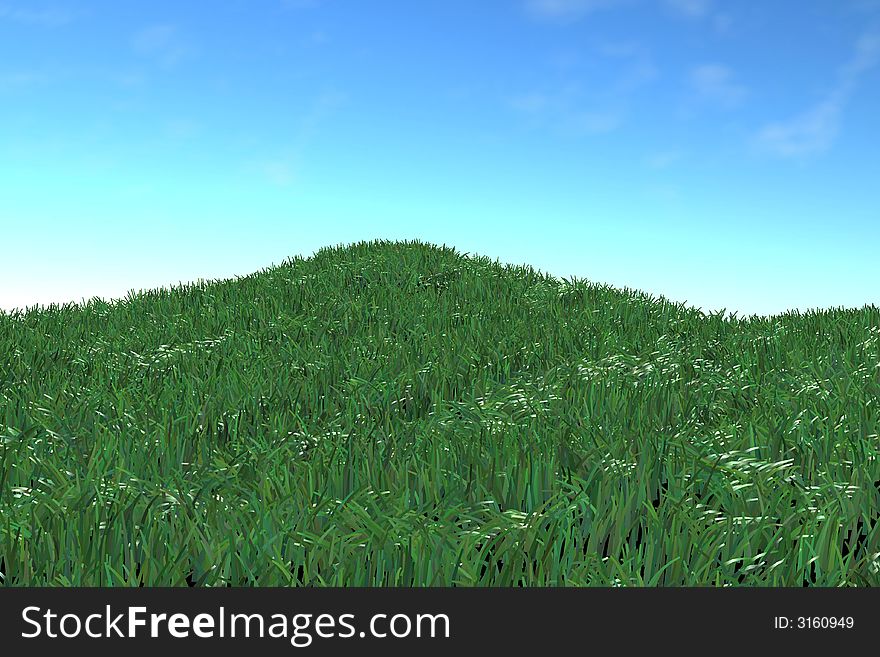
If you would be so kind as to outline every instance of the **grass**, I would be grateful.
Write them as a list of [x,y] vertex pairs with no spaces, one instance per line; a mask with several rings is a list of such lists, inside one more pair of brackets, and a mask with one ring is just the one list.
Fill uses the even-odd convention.
[[880,584],[880,439],[880,309],[874,306],[742,319],[713,315],[630,290],[565,280],[418,242],[377,241],[324,250],[245,277],[132,294],[125,299],[0,313],[0,577],[5,585],[294,585],[863,586]]

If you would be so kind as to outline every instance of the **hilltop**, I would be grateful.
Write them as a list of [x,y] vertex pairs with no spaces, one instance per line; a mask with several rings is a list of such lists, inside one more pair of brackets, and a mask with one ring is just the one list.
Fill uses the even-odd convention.
[[877,458],[880,430],[880,309],[873,306],[742,319],[711,315],[644,293],[549,275],[422,243],[377,241],[325,249],[234,280],[202,282],[134,294],[114,303],[98,300],[0,316],[0,576],[11,585],[777,585],[880,585],[880,468]]

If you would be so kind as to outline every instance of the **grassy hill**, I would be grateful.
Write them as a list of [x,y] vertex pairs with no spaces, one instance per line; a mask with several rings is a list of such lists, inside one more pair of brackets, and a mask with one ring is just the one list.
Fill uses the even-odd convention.
[[880,308],[726,319],[632,291],[570,281],[417,242],[371,242],[320,251],[246,277],[135,294],[120,302],[57,306],[0,316],[0,576],[11,585],[746,585],[880,585],[880,407]]

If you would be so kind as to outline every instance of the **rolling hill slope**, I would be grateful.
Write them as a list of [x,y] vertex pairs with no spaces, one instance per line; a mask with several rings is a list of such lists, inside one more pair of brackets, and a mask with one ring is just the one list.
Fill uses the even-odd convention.
[[880,437],[880,309],[838,310],[728,320],[633,291],[570,281],[417,242],[378,241],[322,250],[246,277],[133,294],[120,302],[59,306],[0,316],[0,575],[8,585],[746,585],[880,585]]

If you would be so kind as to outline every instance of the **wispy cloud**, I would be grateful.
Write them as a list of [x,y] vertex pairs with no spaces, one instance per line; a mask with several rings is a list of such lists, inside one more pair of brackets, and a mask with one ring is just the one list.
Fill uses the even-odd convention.
[[623,112],[616,108],[607,109],[585,108],[586,103],[583,98],[578,85],[572,84],[555,91],[541,91],[522,94],[508,99],[508,106],[524,118],[528,127],[551,131],[559,136],[576,138],[607,133],[617,129],[623,124]]
[[326,45],[330,40],[328,34],[323,30],[314,30],[302,41],[303,45],[310,46],[319,46]]
[[731,16],[728,14],[716,9],[713,0],[662,0],[664,5],[674,14],[693,21],[707,21],[719,32],[726,32],[733,22]]
[[17,91],[31,86],[46,81],[47,77],[43,74],[29,71],[8,71],[6,72],[0,72],[0,92]]
[[137,54],[154,59],[164,66],[170,67],[195,54],[196,50],[193,45],[181,36],[179,29],[176,25],[164,24],[145,27],[134,35],[131,40],[131,47]]
[[201,123],[197,121],[187,118],[179,117],[168,120],[164,124],[164,130],[165,134],[173,139],[180,140],[185,140],[198,135],[202,132],[203,127]]
[[698,100],[718,106],[724,109],[732,109],[742,104],[748,95],[747,87],[735,81],[735,76],[731,69],[723,65],[711,63],[698,66],[691,70],[689,76],[689,83],[691,88]]
[[327,120],[332,114],[347,104],[350,97],[344,92],[334,89],[327,89],[320,93],[313,102],[309,111],[300,119],[298,137],[299,143],[303,146],[313,138],[321,124]]
[[880,31],[862,35],[855,44],[853,56],[839,69],[837,84],[825,97],[803,112],[787,120],[768,123],[755,135],[754,145],[761,151],[785,158],[810,156],[830,149],[839,133],[842,114],[864,74],[877,66],[880,61]]
[[112,71],[106,74],[106,79],[117,87],[125,90],[141,88],[145,85],[147,80],[143,73],[131,71]]
[[841,70],[841,87],[848,93],[854,89],[861,75],[877,66],[880,61],[880,31],[863,34],[855,44],[855,52],[853,57]]
[[624,41],[622,42],[604,42],[598,46],[598,54],[607,59],[623,61],[625,65],[609,93],[617,95],[626,95],[653,81],[659,77],[659,72],[647,47],[636,41]]
[[803,113],[788,120],[766,124],[756,136],[756,145],[760,150],[782,157],[792,157],[808,155],[825,151],[831,147],[838,133],[841,108],[841,104],[833,99],[826,99]]
[[314,98],[308,110],[300,116],[295,125],[295,132],[290,136],[282,150],[274,149],[264,156],[249,160],[245,164],[246,169],[259,175],[270,184],[281,187],[291,187],[301,180],[302,161],[306,157],[309,146],[318,134],[322,124],[349,101],[349,95],[336,89],[325,89]]
[[630,3],[629,0],[525,0],[525,9],[529,15],[542,20],[566,22],[579,19],[596,11],[614,8]]
[[677,150],[668,150],[649,154],[644,160],[644,164],[649,168],[656,170],[662,170],[670,167],[683,158],[682,152]]
[[297,175],[296,166],[291,158],[281,158],[277,159],[270,159],[257,163],[257,167],[261,174],[273,185],[286,188],[292,186],[297,180]]
[[617,75],[616,81],[608,91],[612,93],[626,94],[656,79],[659,74],[650,50],[643,42],[635,40],[614,40],[600,39],[588,47],[565,46],[554,49],[548,57],[546,61],[552,69],[552,73],[548,73],[548,77],[558,77],[558,73],[568,77],[589,72],[613,70]]
[[557,109],[559,104],[559,100],[550,97],[546,94],[539,92],[532,92],[511,98],[509,102],[510,107],[519,112],[530,115],[538,114],[550,109]]
[[[615,131],[623,125],[634,94],[659,76],[648,48],[639,41],[613,41],[601,40],[590,47],[588,53],[566,51],[566,68],[568,80],[554,87],[546,87],[508,97],[505,104],[523,118],[528,127],[541,129],[566,137],[582,137]],[[573,69],[585,66],[587,57],[592,71],[601,70],[606,80],[602,85],[591,84],[586,92],[583,84],[571,74]],[[558,60],[553,60],[553,67],[559,69]]]
[[680,187],[674,184],[662,183],[652,183],[644,186],[642,189],[643,194],[652,201],[663,203],[674,203],[678,201],[682,198],[682,192]]
[[701,18],[707,15],[710,11],[712,7],[710,0],[665,0],[665,4],[674,11],[686,17],[693,18]]
[[871,13],[880,12],[880,0],[851,0],[849,7],[853,10],[864,13]]
[[43,27],[58,27],[67,24],[73,20],[73,15],[70,11],[53,7],[48,7],[39,9],[29,8],[24,8],[3,3],[0,3],[0,21],[7,20],[21,24],[38,26]]
[[645,51],[644,47],[639,42],[633,41],[614,41],[616,42],[602,41],[597,48],[597,52],[601,55],[607,57],[618,58],[637,57],[643,55]]
[[578,137],[597,135],[612,132],[621,126],[623,122],[623,117],[621,113],[613,111],[579,111],[570,114],[564,118],[558,127],[558,133],[563,136]]
[[320,6],[322,0],[281,0],[281,8],[295,10],[312,9]]

